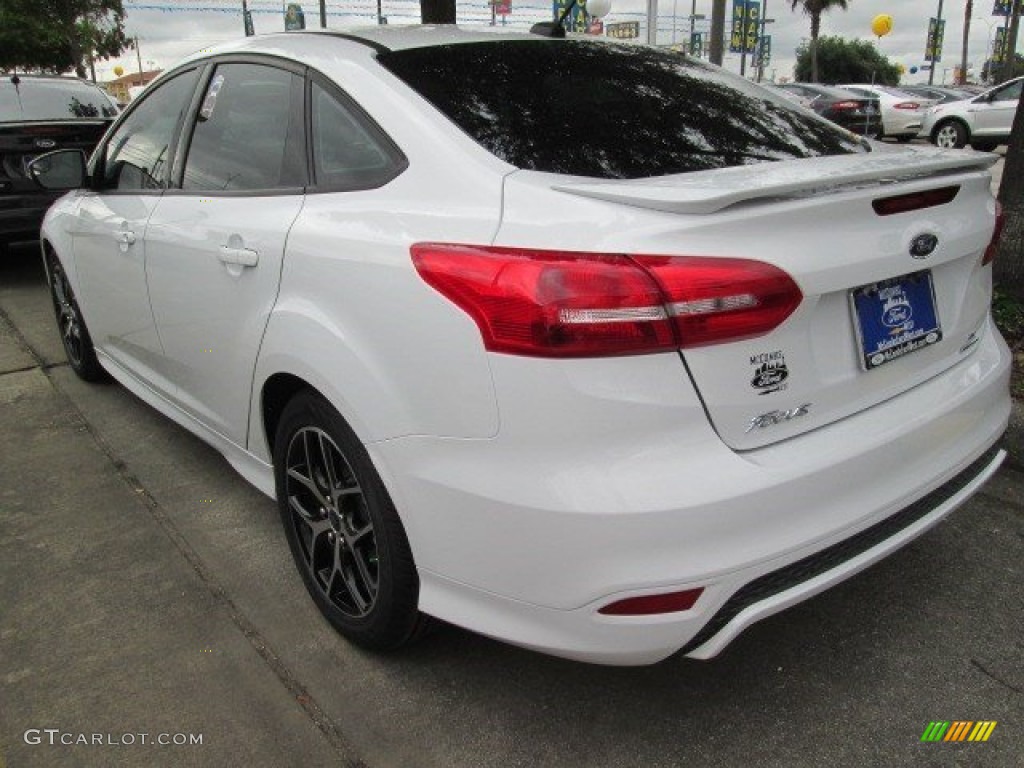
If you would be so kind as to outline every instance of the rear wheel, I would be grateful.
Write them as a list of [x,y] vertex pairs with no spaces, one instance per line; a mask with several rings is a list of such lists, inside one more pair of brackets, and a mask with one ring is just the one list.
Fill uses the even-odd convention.
[[97,359],[92,341],[68,279],[58,259],[52,254],[48,253],[46,258],[49,272],[50,291],[62,344],[70,366],[79,377],[86,381],[94,382],[106,379],[106,374]]
[[341,416],[320,396],[308,390],[298,393],[286,406],[274,442],[274,463],[278,504],[288,543],[307,589],[320,611],[339,632],[358,645],[374,650],[392,650],[407,644],[422,634],[428,619],[418,611],[419,582],[404,527],[365,449]]
[[933,141],[938,147],[946,149],[953,148],[963,148],[967,143],[968,137],[966,128],[961,123],[951,120],[939,124],[933,134]]

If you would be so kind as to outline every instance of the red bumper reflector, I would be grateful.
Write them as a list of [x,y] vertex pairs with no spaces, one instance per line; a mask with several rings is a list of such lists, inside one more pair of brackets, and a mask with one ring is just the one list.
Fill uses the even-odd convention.
[[693,607],[704,590],[699,588],[676,592],[629,598],[612,603],[601,608],[598,612],[603,615],[624,616],[638,616],[671,613],[688,610]]

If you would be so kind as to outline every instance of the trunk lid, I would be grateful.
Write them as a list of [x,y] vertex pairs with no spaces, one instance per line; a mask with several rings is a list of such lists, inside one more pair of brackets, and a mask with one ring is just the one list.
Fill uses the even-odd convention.
[[[868,155],[816,158],[641,180],[615,181],[571,180],[551,175],[523,174],[526,187],[545,179],[549,189],[583,200],[604,202],[604,222],[586,248],[638,254],[739,258],[761,261],[782,269],[796,281],[804,297],[797,310],[769,334],[757,338],[686,349],[680,353],[685,367],[713,425],[725,443],[737,450],[753,449],[809,431],[885,401],[944,371],[969,355],[985,331],[990,301],[990,269],[980,264],[995,223],[988,167],[994,159],[980,153],[900,149]],[[530,208],[544,203],[520,195],[513,175],[507,185],[506,216],[499,238],[513,239]]]

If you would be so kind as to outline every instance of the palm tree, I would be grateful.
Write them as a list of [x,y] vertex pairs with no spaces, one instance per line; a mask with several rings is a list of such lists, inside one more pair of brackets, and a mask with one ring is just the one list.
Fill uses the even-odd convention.
[[973,10],[973,0],[965,0],[964,26],[961,62],[959,84],[961,85],[967,82],[968,54],[970,29]]
[[847,10],[848,6],[848,0],[790,0],[793,12],[800,8],[811,18],[811,40],[810,47],[812,67],[812,82],[819,82],[817,47],[822,13],[836,7]]

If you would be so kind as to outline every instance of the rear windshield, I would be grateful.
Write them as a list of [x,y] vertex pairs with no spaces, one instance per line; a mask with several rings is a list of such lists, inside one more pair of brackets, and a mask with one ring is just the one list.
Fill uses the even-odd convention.
[[6,75],[0,81],[0,122],[43,121],[78,119],[109,119],[117,116],[117,109],[107,96],[95,86],[69,79],[64,81],[46,80],[24,77],[15,86]]
[[457,44],[382,53],[378,60],[489,151],[517,168],[601,178],[638,178],[713,169],[787,159],[867,152],[856,136],[805,113],[785,99],[702,62],[644,46],[540,39]]

